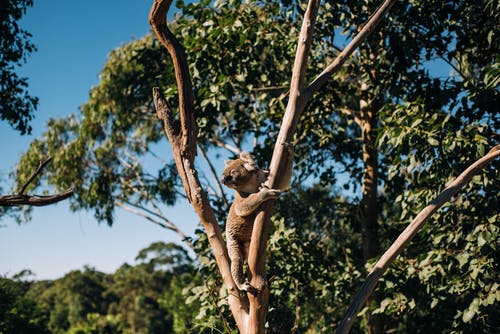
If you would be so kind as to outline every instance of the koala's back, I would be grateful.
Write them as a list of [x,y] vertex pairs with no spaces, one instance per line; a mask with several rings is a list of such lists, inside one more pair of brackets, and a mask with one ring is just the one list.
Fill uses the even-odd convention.
[[226,235],[231,236],[240,242],[245,242],[250,241],[255,217],[255,213],[245,217],[238,216],[235,212],[234,206],[232,206],[229,212],[228,218],[226,222]]

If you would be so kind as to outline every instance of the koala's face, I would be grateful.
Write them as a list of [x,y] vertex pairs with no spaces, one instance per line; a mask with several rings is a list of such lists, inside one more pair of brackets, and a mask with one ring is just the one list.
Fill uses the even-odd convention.
[[233,189],[242,191],[250,185],[249,183],[254,183],[254,179],[256,174],[256,170],[248,170],[248,163],[240,159],[233,160],[229,160],[226,164],[226,166],[222,174],[222,183],[228,187]]

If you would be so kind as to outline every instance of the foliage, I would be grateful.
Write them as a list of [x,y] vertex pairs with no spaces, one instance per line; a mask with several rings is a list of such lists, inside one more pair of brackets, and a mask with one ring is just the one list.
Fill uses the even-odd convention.
[[[124,263],[115,273],[105,274],[87,267],[82,271],[73,271],[54,281],[43,281],[25,282],[4,278],[0,280],[1,307],[0,329],[1,333],[90,333],[94,334],[109,333],[157,333],[174,332],[181,333],[193,323],[197,304],[187,305],[184,289],[194,281],[199,282],[193,269],[193,264],[187,255],[185,250],[174,244],[155,243],[140,251],[138,258],[150,260],[146,263],[139,262],[135,267]],[[182,310],[191,312],[178,313]]]
[[[447,183],[499,141],[497,107],[499,103],[498,76],[498,11],[486,10],[492,1],[398,1],[384,24],[307,107],[298,127],[293,187],[278,203],[268,250],[271,293],[268,328],[271,333],[309,333],[332,332],[370,265],[363,264],[360,207],[363,178],[360,96],[377,105],[375,124],[377,137],[378,177],[379,245],[388,246],[406,225]],[[150,220],[161,220],[174,231],[162,209],[175,203],[183,194],[170,161],[158,163],[156,150],[166,144],[151,103],[151,87],[160,85],[173,106],[177,105],[173,72],[164,50],[150,34],[113,50],[80,115],[51,120],[43,137],[33,142],[29,151],[21,158],[18,179],[21,184],[38,163],[39,156],[55,156],[45,182],[60,188],[73,187],[77,195],[72,202],[73,209],[93,209],[98,220],[112,224],[115,205],[138,210]],[[303,3],[294,0],[277,3],[269,1],[216,1],[213,5],[177,3],[181,13],[170,26],[187,50],[196,96],[200,147],[209,152],[209,161],[217,170],[218,160],[246,147],[254,152],[262,167],[268,161],[286,102],[286,93]],[[411,247],[403,253],[377,289],[379,300],[373,300],[368,308],[385,316],[385,330],[407,332],[494,332],[498,324],[499,287],[496,283],[498,255],[498,162],[479,175],[417,235]],[[98,278],[92,293],[100,295],[105,306],[82,295],[77,297],[51,292],[42,298],[51,310],[50,323],[66,330],[84,323],[93,328],[107,322],[125,331],[171,326],[175,332],[234,332],[222,283],[203,231],[198,231],[193,243],[198,258],[196,274],[186,253],[174,246],[154,245],[139,254],[140,266],[124,266],[107,279],[89,271],[80,275]],[[309,73],[313,79],[338,52],[339,46],[356,33],[378,1],[343,1],[323,4],[318,20]],[[221,222],[226,213],[223,195],[209,180],[208,172],[202,174]],[[437,66],[446,66],[450,73],[439,73]],[[154,320],[162,317],[168,321],[158,325]],[[366,322],[353,331],[365,331]]]
[[25,296],[25,294],[30,285],[25,282],[0,277],[0,333],[16,333],[37,334],[50,333],[47,329],[47,320],[39,305],[35,300]]
[[31,128],[28,123],[33,117],[33,113],[37,106],[38,102],[38,98],[30,96],[27,91],[28,84],[27,78],[19,77],[16,71],[26,60],[29,54],[37,49],[30,41],[31,34],[20,27],[18,22],[26,12],[33,4],[33,0],[2,0],[0,3],[2,10],[0,13],[0,119],[8,122],[11,126],[22,134],[31,133]]

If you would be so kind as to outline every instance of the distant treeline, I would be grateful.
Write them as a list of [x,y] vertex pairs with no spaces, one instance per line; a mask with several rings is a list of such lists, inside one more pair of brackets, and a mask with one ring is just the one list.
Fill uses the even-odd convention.
[[193,263],[183,248],[173,244],[155,243],[140,252],[137,258],[138,264],[134,266],[124,264],[115,273],[106,274],[89,267],[71,272],[56,280],[32,281],[27,280],[31,271],[24,271],[10,278],[0,277],[0,334],[16,333],[30,334],[59,333],[163,333],[186,332],[199,308],[194,302],[187,306],[181,290],[190,282],[193,283],[195,274]]

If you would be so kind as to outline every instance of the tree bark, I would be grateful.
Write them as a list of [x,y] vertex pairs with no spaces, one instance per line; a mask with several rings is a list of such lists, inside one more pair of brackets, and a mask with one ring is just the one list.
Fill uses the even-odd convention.
[[360,122],[362,146],[362,159],[364,167],[362,186],[362,199],[360,205],[360,213],[358,218],[362,228],[363,250],[363,259],[365,263],[370,259],[378,255],[379,248],[378,235],[378,216],[379,212],[377,200],[378,166],[378,152],[376,146],[376,133],[378,121],[379,105],[368,92],[366,84],[362,84],[361,91],[360,109],[361,113]]
[[156,35],[160,41],[167,49],[172,59],[175,72],[179,98],[180,123],[174,120],[172,112],[159,88],[153,88],[153,96],[158,117],[163,121],[165,132],[171,144],[176,165],[188,198],[197,213],[206,232],[225,286],[228,290],[228,303],[240,332],[246,333],[248,318],[248,307],[242,298],[230,272],[230,262],[226,246],[219,226],[206,194],[201,185],[194,164],[196,153],[197,127],[195,121],[194,98],[187,60],[183,47],[167,27],[166,16],[172,0],[155,0],[150,11],[149,21]]
[[[368,85],[364,82],[361,86],[360,112],[359,125],[361,130],[362,152],[362,159],[364,167],[362,185],[362,198],[358,218],[362,231],[363,262],[366,263],[379,254],[380,245],[378,233],[379,228],[378,221],[379,214],[378,197],[378,151],[376,147],[376,142],[379,110],[381,105],[378,101],[368,90]],[[378,334],[382,332],[383,326],[383,315],[372,315],[369,309],[365,316],[368,334]],[[371,298],[377,303],[379,302],[379,297],[375,295]]]
[[163,122],[165,131],[172,146],[176,166],[185,188],[188,188],[187,192],[191,197],[191,203],[197,213],[206,232],[225,286],[228,290],[228,303],[237,325],[241,333],[246,333],[245,329],[248,317],[248,307],[242,298],[230,272],[230,262],[226,246],[219,226],[205,191],[204,191],[198,178],[198,174],[194,166],[194,154],[187,155],[193,157],[193,161],[183,157],[182,148],[182,140],[183,136],[179,126],[174,121],[172,117],[172,113],[164,97],[158,88],[154,88],[153,91],[154,100],[158,116]]

